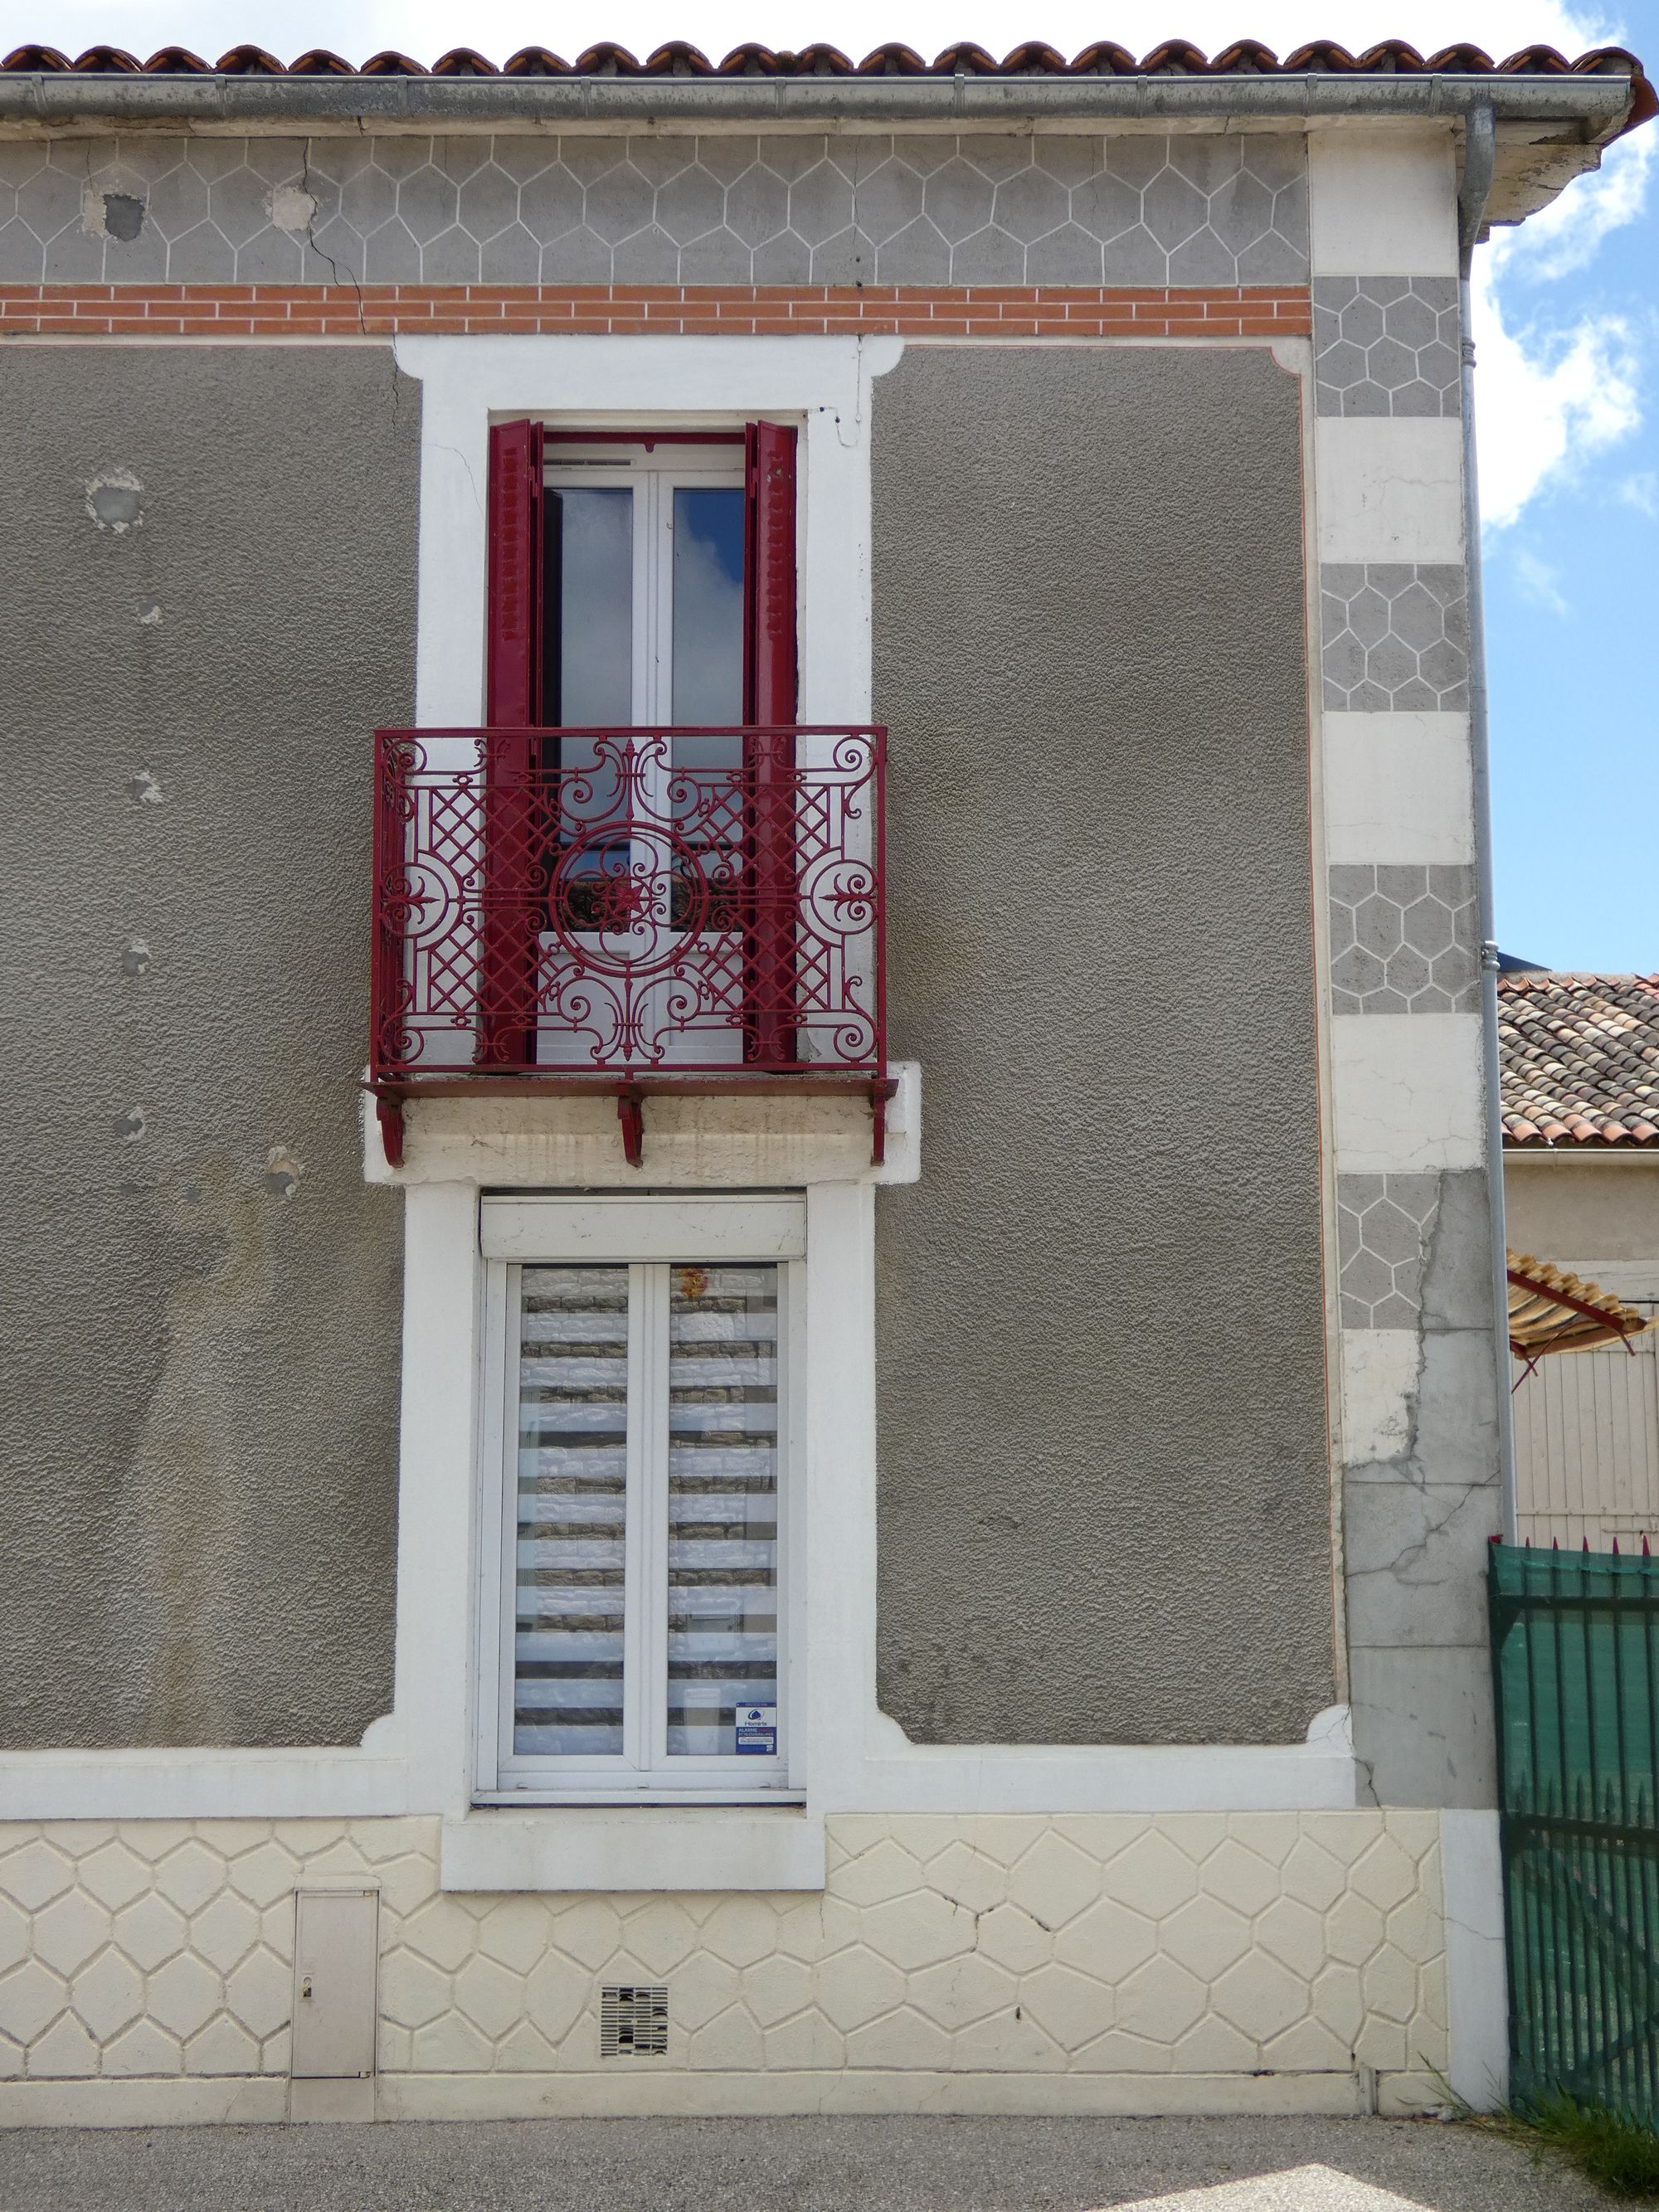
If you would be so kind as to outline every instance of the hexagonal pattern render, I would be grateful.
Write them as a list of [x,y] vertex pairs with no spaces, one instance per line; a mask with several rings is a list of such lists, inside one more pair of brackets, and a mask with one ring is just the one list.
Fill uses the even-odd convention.
[[1479,931],[1474,869],[1468,865],[1419,866],[1346,864],[1329,868],[1333,1010],[1348,1015],[1464,1012],[1478,1007],[1480,994]]
[[380,2068],[386,2075],[580,2076],[599,2072],[598,1991],[605,1982],[665,1982],[672,2020],[666,2059],[613,2062],[684,2074],[1168,2075],[1382,2069],[1407,2102],[1431,2103],[1447,2048],[1437,1814],[1429,1811],[1207,1815],[842,1816],[830,1821],[828,1888],[820,1895],[453,1895],[439,1890],[435,1820],[16,1824],[0,1830],[0,2076],[29,2080],[282,2075],[288,2064],[295,1887],[316,1878],[366,1878],[381,1892]]
[[1367,276],[1315,278],[1312,290],[1316,413],[1322,416],[1429,418],[1461,415],[1461,334],[1456,280],[1449,277]]
[[1349,1174],[1338,1176],[1338,1248],[1341,1324],[1345,1328],[1410,1330],[1419,1323],[1427,1249],[1440,1200],[1440,1177],[1436,1173]]
[[1233,285],[1302,283],[1309,272],[1304,149],[1297,136],[847,135],[248,138],[163,137],[11,143],[0,148],[0,282],[588,284]]
[[1467,585],[1459,563],[1324,563],[1321,568],[1323,704],[1328,710],[1364,712],[1468,710],[1469,696]]

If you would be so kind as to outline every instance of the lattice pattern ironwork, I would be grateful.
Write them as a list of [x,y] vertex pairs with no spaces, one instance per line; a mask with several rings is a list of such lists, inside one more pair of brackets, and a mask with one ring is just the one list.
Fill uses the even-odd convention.
[[884,732],[871,727],[788,728],[380,731],[377,744],[373,1077],[378,1081],[459,1074],[884,1073],[883,790]]

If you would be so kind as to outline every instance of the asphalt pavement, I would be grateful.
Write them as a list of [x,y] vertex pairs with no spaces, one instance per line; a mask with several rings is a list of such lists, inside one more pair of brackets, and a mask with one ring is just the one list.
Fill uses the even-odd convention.
[[735,2119],[638,2119],[343,2125],[17,2130],[0,2135],[0,2212],[1087,2212],[1156,2207],[1158,2212],[1588,2212],[1609,2202],[1579,2177],[1474,2127],[1439,2122],[1314,2118],[1171,2119],[868,2117]]

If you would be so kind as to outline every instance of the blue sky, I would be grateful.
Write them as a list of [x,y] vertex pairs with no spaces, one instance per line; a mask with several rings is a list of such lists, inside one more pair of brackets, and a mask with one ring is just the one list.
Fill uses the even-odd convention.
[[[1480,462],[1486,512],[1498,926],[1504,947],[1553,967],[1658,971],[1659,715],[1652,665],[1659,602],[1659,122],[1614,149],[1600,175],[1577,184],[1551,210],[1482,252],[1478,319]],[[251,39],[288,58],[320,43],[357,60],[390,45],[426,61],[463,42],[501,60],[522,43],[550,43],[572,58],[586,43],[613,37],[643,54],[669,37],[687,37],[718,55],[745,38],[789,46],[825,38],[855,53],[896,37],[931,53],[963,37],[1000,52],[1036,36],[1071,52],[1103,35],[1139,50],[1178,34],[1212,52],[1247,33],[1284,52],[1313,36],[1336,37],[1355,52],[1386,35],[1405,36],[1424,51],[1472,39],[1498,57],[1538,40],[1574,53],[1604,42],[1630,46],[1659,71],[1659,0],[0,0],[0,48],[41,40],[76,52],[94,42],[117,41],[144,54],[176,41],[210,56]]]
[[[1656,702],[1654,644],[1659,631],[1659,125],[1650,125],[1611,153],[1600,177],[1576,185],[1549,215],[1487,250],[1477,343],[1477,402],[1486,527],[1488,667],[1492,688],[1494,837],[1499,938],[1505,949],[1554,968],[1659,971],[1656,850],[1659,846],[1659,703]],[[1625,11],[1620,40],[1659,66],[1659,3]],[[1559,448],[1559,458],[1534,481],[1534,470]]]

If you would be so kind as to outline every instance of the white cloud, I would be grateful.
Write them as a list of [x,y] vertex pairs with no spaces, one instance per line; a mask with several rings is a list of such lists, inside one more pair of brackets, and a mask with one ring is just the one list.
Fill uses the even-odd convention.
[[1531,549],[1524,546],[1516,548],[1513,555],[1513,565],[1522,596],[1560,617],[1569,613],[1568,603],[1561,589],[1558,572]]
[[1511,526],[1534,497],[1579,475],[1594,458],[1636,434],[1643,423],[1644,376],[1652,349],[1653,319],[1595,306],[1565,316],[1547,317],[1547,302],[1529,288],[1561,282],[1588,266],[1608,236],[1642,216],[1654,172],[1654,155],[1646,133],[1614,144],[1600,172],[1580,179],[1525,226],[1499,232],[1476,259],[1474,319],[1479,366],[1476,396],[1483,518],[1490,530]]
[[1590,459],[1633,434],[1640,428],[1642,349],[1627,318],[1613,313],[1586,313],[1564,331],[1547,331],[1534,326],[1508,327],[1488,273],[1476,285],[1474,316],[1478,364],[1476,401],[1482,514],[1487,528],[1502,529],[1515,522],[1531,501],[1547,488],[1577,473]]
[[1642,131],[1619,141],[1607,149],[1601,170],[1576,182],[1521,228],[1496,232],[1492,243],[1492,259],[1500,272],[1510,270],[1529,282],[1552,282],[1588,264],[1608,234],[1641,217],[1654,167],[1656,140],[1651,131]]
[[1659,477],[1654,471],[1644,471],[1624,478],[1618,488],[1618,495],[1621,501],[1650,519],[1659,520]]

